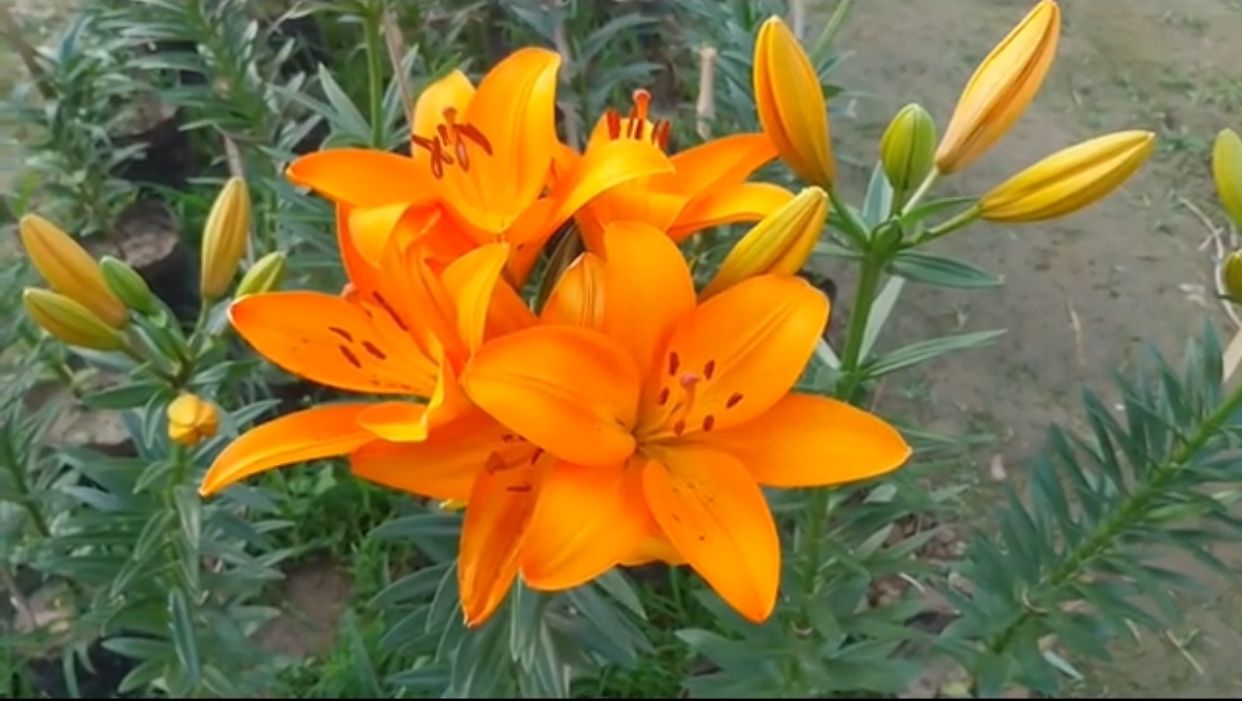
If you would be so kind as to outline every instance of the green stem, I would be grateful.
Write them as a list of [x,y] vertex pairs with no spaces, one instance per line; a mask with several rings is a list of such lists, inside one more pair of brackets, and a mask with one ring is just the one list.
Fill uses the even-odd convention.
[[50,529],[47,521],[31,493],[24,470],[18,464],[11,452],[6,450],[6,454],[4,462],[10,473],[19,502],[29,515],[34,526],[39,535],[45,539],[50,537]]
[[838,395],[843,401],[851,402],[861,378],[860,368],[863,341],[871,308],[876,295],[886,257],[873,251],[869,251],[864,255],[849,321],[844,349],[841,359],[841,380],[838,386]]
[[824,56],[844,21],[852,4],[852,0],[840,0],[824,28],[814,43],[810,54],[816,63],[823,60]]
[[805,557],[802,575],[802,589],[805,599],[809,601],[815,594],[817,577],[822,558],[822,547],[829,507],[830,492],[826,486],[812,489],[807,505],[804,528]]
[[934,167],[928,174],[901,210],[902,214],[909,213],[926,195],[937,181],[941,173]]
[[382,1],[377,0],[369,13],[364,18],[365,49],[367,54],[371,128],[371,144],[373,148],[381,149],[385,148],[384,139],[384,123],[382,113],[383,90],[382,75],[383,58],[382,54],[383,48],[380,34],[381,24],[384,9]]
[[[1242,386],[1240,386],[1213,412],[1194,434],[1186,439],[1181,449],[1153,470],[1153,476],[1145,485],[1131,493],[1112,517],[1101,523],[1085,541],[1071,552],[1061,566],[1052,571],[1043,584],[1037,584],[1035,588],[1048,592],[1053,592],[1075,579],[1085,567],[1105,552],[1125,530],[1142,517],[1184,465],[1219,432],[1230,416],[1242,406]],[[1029,607],[1020,617],[987,642],[987,649],[995,654],[1005,650],[1021,627],[1038,613]],[[1034,600],[1044,597],[1030,597]]]
[[973,222],[978,219],[981,213],[979,206],[975,205],[961,212],[937,226],[930,229],[917,238],[915,244],[920,245],[942,237]]

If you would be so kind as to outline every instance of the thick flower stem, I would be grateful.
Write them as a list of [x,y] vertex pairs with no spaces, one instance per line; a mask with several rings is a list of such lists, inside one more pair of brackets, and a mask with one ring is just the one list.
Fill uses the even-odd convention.
[[865,253],[862,264],[855,296],[853,302],[841,364],[841,377],[839,381],[837,394],[843,401],[852,402],[856,390],[861,380],[860,370],[863,339],[886,259],[885,255],[873,250]]
[[385,49],[381,40],[381,25],[384,12],[383,0],[377,0],[364,18],[364,37],[368,66],[369,99],[371,128],[371,147],[378,149],[385,149],[384,119],[382,114],[384,93],[382,73]]
[[[1061,587],[1074,581],[1091,562],[1108,551],[1119,537],[1130,527],[1143,518],[1155,499],[1163,493],[1168,484],[1194,455],[1219,433],[1232,414],[1242,408],[1242,386],[1238,386],[1192,435],[1186,438],[1181,448],[1167,460],[1153,469],[1150,479],[1142,486],[1134,490],[1111,517],[1103,521],[1086,540],[1068,554],[1063,563],[1052,571],[1047,578],[1033,585],[1030,599],[1037,601],[1045,597],[1038,594],[1051,594]],[[1004,652],[1020,629],[1037,614],[1034,609],[1029,608],[1010,625],[986,641],[985,646],[987,651],[994,654]]]

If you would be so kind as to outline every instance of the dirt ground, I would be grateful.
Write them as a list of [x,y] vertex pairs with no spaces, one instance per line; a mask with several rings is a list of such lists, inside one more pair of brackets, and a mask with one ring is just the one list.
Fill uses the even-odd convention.
[[[978,164],[941,185],[942,194],[975,194],[1052,151],[1107,132],[1140,127],[1160,135],[1158,156],[1123,190],[1089,210],[1055,222],[1014,226],[979,225],[937,243],[935,250],[967,259],[1005,278],[1004,288],[982,292],[957,292],[907,285],[899,317],[885,334],[891,344],[959,330],[1009,329],[996,345],[937,362],[917,376],[906,375],[884,387],[886,405],[917,413],[929,427],[953,433],[985,432],[994,440],[975,455],[977,474],[1016,473],[1037,448],[1050,420],[1078,426],[1078,396],[1084,383],[1105,391],[1112,372],[1128,368],[1148,342],[1175,354],[1210,316],[1228,338],[1234,329],[1211,298],[1211,247],[1203,247],[1212,226],[1225,226],[1210,180],[1210,142],[1222,127],[1242,128],[1237,109],[1242,100],[1242,3],[1235,0],[1063,0],[1064,29],[1056,63],[1037,100],[1011,133]],[[1028,0],[861,0],[842,30],[837,49],[851,53],[837,74],[839,82],[862,95],[836,105],[835,135],[841,154],[871,167],[878,139],[891,115],[907,102],[918,101],[931,111],[943,129],[960,89],[979,60],[1032,5]],[[1242,694],[1242,672],[1234,662],[1242,641],[1242,582],[1211,581],[1211,596],[1186,602],[1186,626],[1161,638],[1119,645],[1114,663],[1093,670],[1080,694],[1110,696],[1154,694],[1225,696]],[[848,174],[847,189],[860,194],[867,173],[859,169]],[[1219,555],[1242,565],[1242,547]],[[841,275],[843,298],[852,289],[846,275]]]

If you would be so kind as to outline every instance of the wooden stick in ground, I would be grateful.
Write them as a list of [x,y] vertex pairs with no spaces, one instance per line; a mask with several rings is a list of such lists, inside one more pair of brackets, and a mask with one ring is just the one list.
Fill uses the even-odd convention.
[[395,79],[402,99],[402,106],[406,116],[407,124],[413,127],[413,113],[414,99],[408,77],[403,65],[403,60],[406,50],[402,33],[397,20],[396,14],[391,5],[386,5],[383,11],[382,20],[382,32]]
[[713,46],[705,45],[699,49],[700,65],[700,71],[697,102],[696,103],[696,131],[699,137],[705,141],[710,138],[711,130],[711,125],[715,118],[714,80],[717,51]]
[[13,15],[8,4],[0,4],[0,35],[13,46],[20,59],[25,66],[41,95],[48,100],[56,98],[54,92],[48,83],[46,74],[38,62],[33,48],[26,40],[22,29]]

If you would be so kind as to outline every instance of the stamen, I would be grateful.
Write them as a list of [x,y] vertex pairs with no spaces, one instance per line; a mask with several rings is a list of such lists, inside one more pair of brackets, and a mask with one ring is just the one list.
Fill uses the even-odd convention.
[[614,141],[620,137],[620,115],[618,111],[614,109],[609,109],[606,113],[606,121],[610,138]]
[[634,103],[635,114],[639,120],[647,120],[651,96],[650,92],[645,89],[639,88],[634,91],[632,95],[632,99]]

